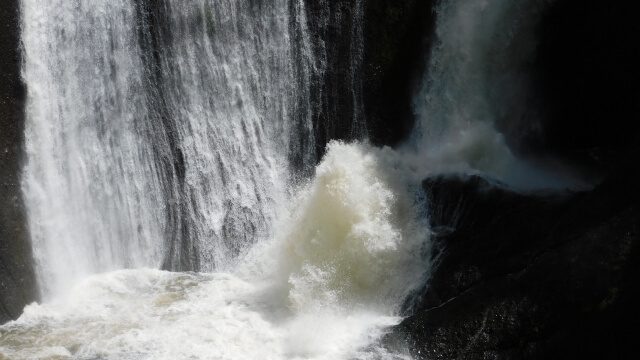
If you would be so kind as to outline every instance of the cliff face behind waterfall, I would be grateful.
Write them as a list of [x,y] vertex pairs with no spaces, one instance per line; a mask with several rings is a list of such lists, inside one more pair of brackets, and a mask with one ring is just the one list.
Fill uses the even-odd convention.
[[0,322],[5,322],[20,315],[24,306],[36,298],[35,282],[31,260],[31,250],[25,217],[25,211],[22,200],[20,180],[21,161],[23,156],[23,111],[25,90],[20,78],[20,57],[18,48],[20,32],[18,11],[19,7],[18,1],[5,1],[0,8],[0,46],[2,50],[0,54]]
[[317,102],[314,121],[316,141],[319,155],[323,152],[325,144],[331,139],[350,140],[368,138],[373,144],[395,146],[408,138],[415,121],[412,106],[412,98],[418,87],[427,65],[429,50],[434,39],[435,7],[437,0],[405,0],[399,1],[377,0],[350,0],[336,1],[320,0],[307,2],[308,19],[317,66],[325,69],[312,85]]
[[[532,57],[518,62],[518,71],[529,81],[523,94],[505,94],[504,102],[517,98],[517,105],[505,104],[495,125],[512,152],[542,167],[570,174],[593,190],[519,193],[477,176],[442,175],[427,178],[422,185],[428,196],[429,218],[435,241],[434,266],[430,280],[405,306],[407,318],[387,338],[390,348],[398,341],[408,343],[415,358],[469,359],[484,358],[508,359],[593,356],[621,358],[633,347],[639,319],[637,280],[640,275],[639,249],[640,199],[638,192],[640,144],[640,38],[640,5],[633,1],[557,0],[545,2],[529,32],[508,34],[513,42],[503,48],[503,58],[523,53],[522,46],[532,48]],[[294,38],[293,46],[308,46],[313,53],[309,109],[297,103],[296,110],[311,115],[316,160],[321,158],[330,139],[368,139],[375,145],[399,146],[409,138],[417,120],[414,102],[438,39],[436,29],[438,0],[304,0],[309,39]],[[25,87],[21,80],[19,0],[7,0],[0,5],[0,247],[0,324],[19,317],[25,305],[38,298],[20,178],[23,167]],[[174,222],[179,243],[171,244],[171,258],[165,260],[165,268],[199,271],[185,223],[179,222],[185,211],[177,200],[166,219]],[[145,43],[158,58],[158,41],[173,41],[171,55],[178,54],[182,44],[156,24],[162,16],[162,0],[135,0],[155,10],[146,14],[154,35]],[[171,152],[157,155],[165,171],[184,181],[182,152],[170,138]],[[295,159],[299,153],[291,151],[292,162],[305,177],[314,172],[305,159]],[[290,143],[291,148],[311,146],[303,137]],[[186,193],[181,184],[173,184],[176,199]],[[229,231],[237,235],[244,229],[243,221]],[[160,63],[149,65],[161,73]],[[499,69],[503,64],[489,64]]]

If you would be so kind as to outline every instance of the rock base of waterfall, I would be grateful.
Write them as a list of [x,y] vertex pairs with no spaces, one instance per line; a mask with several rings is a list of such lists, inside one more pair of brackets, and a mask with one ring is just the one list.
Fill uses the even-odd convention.
[[567,192],[519,194],[492,184],[479,177],[438,177],[425,180],[423,184],[429,195],[431,224],[434,231],[435,260],[432,278],[416,301],[406,305],[413,308],[413,314],[398,325],[388,342],[404,339],[409,342],[416,358],[471,359],[625,358],[635,347],[640,316],[637,306],[640,295],[636,282],[640,273],[640,213],[638,184],[640,169],[636,166],[622,166],[602,184],[589,192],[571,193]]

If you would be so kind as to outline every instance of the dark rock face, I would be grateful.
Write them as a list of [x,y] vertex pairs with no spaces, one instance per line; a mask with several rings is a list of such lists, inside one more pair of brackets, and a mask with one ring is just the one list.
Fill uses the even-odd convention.
[[480,359],[621,358],[635,351],[633,343],[639,333],[636,325],[640,319],[637,305],[640,295],[636,282],[640,271],[640,192],[636,185],[640,177],[640,167],[635,165],[620,168],[593,191],[585,193],[550,193],[520,194],[494,186],[479,177],[461,178],[440,177],[426,180],[423,184],[429,196],[430,221],[435,232],[436,261],[431,280],[413,305],[413,314],[396,327],[394,335],[406,339],[418,358],[441,359]]
[[313,98],[317,99],[314,121],[318,159],[323,155],[326,143],[332,139],[348,140],[369,138],[374,145],[397,145],[408,136],[413,127],[414,117],[412,106],[413,95],[419,85],[426,67],[430,46],[434,36],[436,0],[404,0],[400,1],[380,0],[359,1],[355,0],[343,0],[337,1],[319,0],[306,3],[307,11],[314,52],[319,60],[317,67],[324,70],[313,82]]
[[317,159],[321,158],[324,153],[325,145],[332,139],[350,140],[358,137],[357,130],[354,126],[354,122],[356,107],[360,105],[352,92],[352,84],[357,81],[351,68],[352,56],[360,45],[355,35],[357,20],[358,5],[356,0],[345,0],[339,1],[320,0],[306,2],[308,25],[311,34],[312,50],[317,60],[315,67],[319,70],[312,80],[312,99],[314,99],[314,115],[313,119]]
[[19,31],[18,1],[5,1],[0,8],[0,23],[2,27],[0,34],[0,95],[0,323],[17,318],[21,313],[24,306],[36,299],[35,275],[32,266],[32,256],[20,186],[19,174],[23,152],[23,109],[25,90],[20,78]]
[[608,172],[618,157],[636,147],[640,138],[640,60],[640,22],[636,21],[640,10],[640,3],[626,0],[615,0],[605,3],[594,0],[557,0],[551,4],[543,14],[538,26],[538,48],[532,65],[535,91],[541,103],[537,110],[541,113],[538,131],[527,135],[518,141],[522,150],[549,154],[564,161],[602,172]]
[[364,28],[364,54],[363,79],[365,111],[369,136],[373,144],[395,146],[407,139],[414,126],[413,98],[423,79],[423,74],[426,70],[431,47],[435,39],[435,25],[436,17],[435,8],[439,0],[375,0],[366,2]]
[[521,128],[536,130],[524,133],[504,131],[511,148],[522,155],[550,159],[604,180],[593,191],[520,194],[478,177],[438,177],[425,180],[423,185],[429,199],[430,222],[434,233],[434,266],[431,279],[420,294],[406,304],[407,317],[388,338],[389,342],[406,341],[418,359],[517,359],[630,358],[638,335],[640,288],[636,285],[640,274],[640,171],[638,164],[640,156],[640,66],[639,24],[634,18],[640,9],[637,2],[618,0],[605,4],[596,1],[556,0],[544,12],[538,26],[538,49],[531,67],[538,118],[521,120]]

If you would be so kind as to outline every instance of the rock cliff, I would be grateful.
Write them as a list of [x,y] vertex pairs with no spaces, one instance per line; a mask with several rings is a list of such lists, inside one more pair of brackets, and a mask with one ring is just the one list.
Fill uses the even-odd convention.
[[36,299],[35,278],[31,261],[31,250],[20,186],[20,167],[23,154],[23,128],[24,124],[23,113],[25,90],[20,78],[19,33],[18,1],[5,1],[0,8],[0,48],[0,116],[0,323],[17,318],[26,304]]

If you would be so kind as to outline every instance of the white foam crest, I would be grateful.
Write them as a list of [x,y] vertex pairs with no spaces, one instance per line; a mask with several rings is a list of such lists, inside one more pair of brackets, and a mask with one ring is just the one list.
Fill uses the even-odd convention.
[[253,268],[245,264],[244,273],[261,273],[279,280],[280,292],[285,295],[291,311],[295,313],[313,312],[328,307],[348,309],[357,308],[374,309],[390,315],[394,314],[399,304],[422,279],[427,267],[422,258],[428,242],[425,219],[418,219],[418,205],[409,180],[397,154],[388,148],[380,149],[365,144],[332,142],[328,146],[326,155],[316,171],[316,176],[299,194],[293,209],[290,222],[282,228],[282,234],[275,242],[259,247],[259,252],[248,262]]

